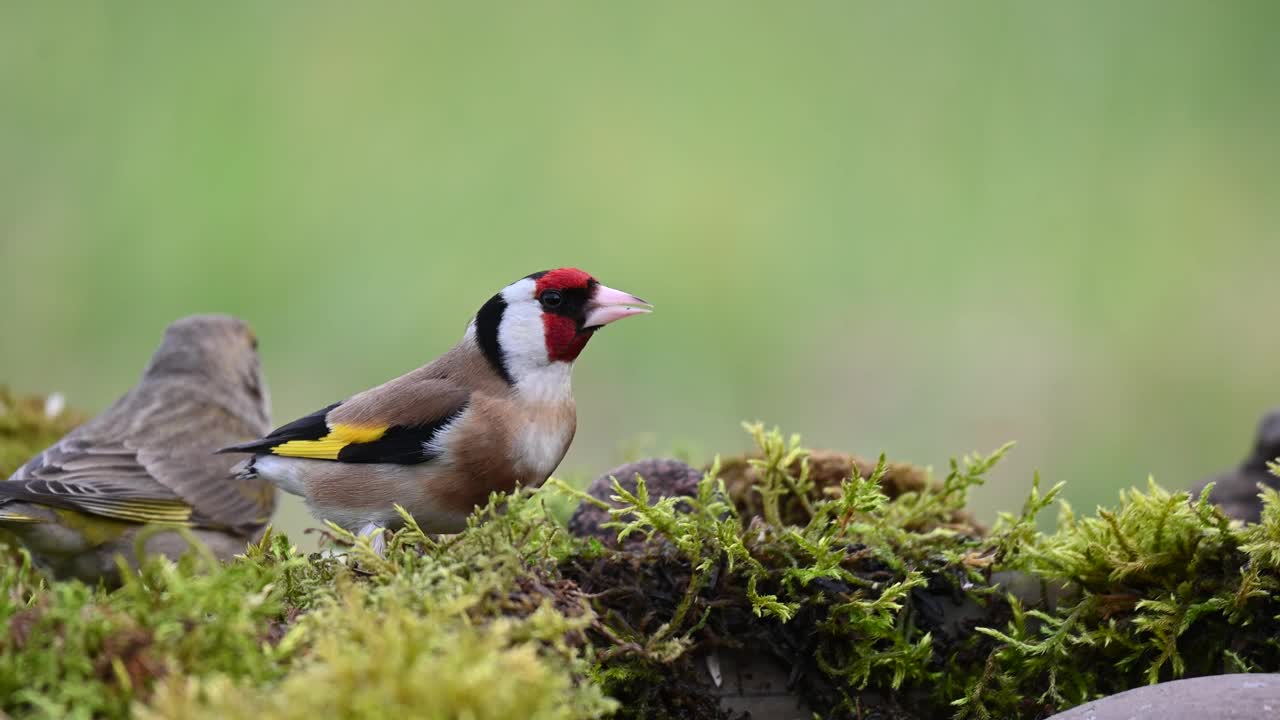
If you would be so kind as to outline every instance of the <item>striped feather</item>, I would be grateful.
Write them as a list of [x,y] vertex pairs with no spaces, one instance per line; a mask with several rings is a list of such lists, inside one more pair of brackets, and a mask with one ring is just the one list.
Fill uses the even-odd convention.
[[86,512],[110,518],[140,523],[189,524],[193,513],[192,507],[172,493],[167,497],[149,497],[135,488],[104,482],[70,483],[34,480],[34,481],[0,483],[0,497],[50,507]]

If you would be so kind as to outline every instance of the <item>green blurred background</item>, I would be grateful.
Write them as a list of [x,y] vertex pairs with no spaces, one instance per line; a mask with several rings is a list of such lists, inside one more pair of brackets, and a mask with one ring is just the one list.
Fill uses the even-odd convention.
[[[1280,2],[886,2],[797,3],[5,3],[0,15],[0,378],[24,392],[64,391],[72,404],[97,411],[133,382],[167,322],[189,312],[220,310],[247,317],[257,329],[279,422],[420,365],[455,342],[472,312],[503,284],[534,270],[571,263],[657,304],[656,314],[611,328],[592,343],[575,373],[580,432],[561,471],[586,478],[630,453],[681,450],[701,459],[748,446],[737,421],[759,418],[803,434],[810,444],[916,460],[943,469],[948,456],[1020,441],[976,500],[984,518],[1019,505],[1036,468],[1087,509],[1151,474],[1181,487],[1242,457],[1261,411],[1280,402],[1280,42]],[[284,524],[297,531],[306,516],[291,504]]]

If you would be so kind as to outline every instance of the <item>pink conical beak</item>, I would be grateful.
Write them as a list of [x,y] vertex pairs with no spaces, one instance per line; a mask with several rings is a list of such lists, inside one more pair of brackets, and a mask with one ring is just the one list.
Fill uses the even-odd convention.
[[649,303],[628,293],[601,285],[596,285],[590,301],[587,306],[587,314],[583,328],[591,329],[598,328],[626,317],[651,312],[652,308]]

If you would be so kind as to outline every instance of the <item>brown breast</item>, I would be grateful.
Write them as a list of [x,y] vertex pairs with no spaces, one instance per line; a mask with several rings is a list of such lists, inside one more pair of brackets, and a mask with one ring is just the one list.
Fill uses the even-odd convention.
[[428,492],[443,509],[466,513],[476,506],[486,503],[491,492],[509,492],[518,486],[537,487],[555,470],[571,443],[576,427],[576,410],[572,401],[551,405],[525,406],[509,396],[499,397],[476,393],[463,423],[447,440],[449,468],[432,478]]

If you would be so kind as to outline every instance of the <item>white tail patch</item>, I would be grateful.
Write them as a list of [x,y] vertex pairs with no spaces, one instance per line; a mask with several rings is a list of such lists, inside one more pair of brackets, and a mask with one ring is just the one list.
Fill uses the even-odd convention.
[[303,460],[272,455],[261,455],[254,458],[252,464],[253,471],[259,477],[267,480],[282,490],[292,494],[305,497],[307,494],[304,479],[306,463],[326,461]]

